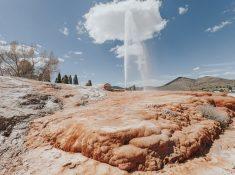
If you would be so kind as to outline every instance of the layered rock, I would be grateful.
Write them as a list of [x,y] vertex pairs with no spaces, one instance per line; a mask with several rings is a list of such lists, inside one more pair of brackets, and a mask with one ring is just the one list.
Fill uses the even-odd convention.
[[[213,174],[229,173],[233,171],[234,149],[234,129],[224,131],[223,125],[218,121],[210,119],[211,115],[206,116],[201,112],[201,107],[210,106],[219,117],[225,116],[230,119],[234,117],[234,109],[235,99],[224,94],[217,94],[201,92],[160,92],[155,91],[141,92],[105,92],[99,88],[51,84],[21,79],[0,77],[1,83],[1,99],[0,108],[3,121],[1,125],[0,138],[0,151],[1,155],[0,174],[32,174],[36,175],[55,174],[84,174],[88,175],[145,174],[168,174],[205,174],[213,169]],[[230,126],[234,126],[233,122]]]
[[[213,142],[223,130],[219,122],[204,118],[197,108],[204,105],[210,105],[212,100],[218,99],[218,96],[211,95],[209,100],[207,95],[199,98],[200,94],[174,94],[154,92],[137,92],[132,94],[132,93],[117,94],[97,103],[93,104],[86,108],[79,110],[77,114],[75,112],[69,120],[64,120],[60,123],[55,124],[51,123],[44,132],[43,136],[49,143],[58,148],[68,152],[79,152],[86,156],[101,162],[107,163],[111,165],[130,172],[137,171],[155,171],[161,169],[167,164],[177,162],[182,162],[193,157],[205,154],[209,149]],[[220,96],[221,101],[225,104],[231,104],[231,98]],[[234,112],[229,108],[225,108],[230,117],[234,116]],[[128,104],[130,98],[135,99],[131,104]],[[50,128],[53,127],[53,132]]]

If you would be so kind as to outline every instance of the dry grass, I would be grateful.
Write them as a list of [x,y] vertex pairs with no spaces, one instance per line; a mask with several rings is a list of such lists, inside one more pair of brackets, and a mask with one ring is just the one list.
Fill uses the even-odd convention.
[[204,117],[208,119],[217,121],[218,122],[224,127],[228,126],[228,125],[230,122],[230,118],[226,112],[219,110],[215,107],[210,105],[205,105],[200,107],[199,106],[199,110],[203,116]]

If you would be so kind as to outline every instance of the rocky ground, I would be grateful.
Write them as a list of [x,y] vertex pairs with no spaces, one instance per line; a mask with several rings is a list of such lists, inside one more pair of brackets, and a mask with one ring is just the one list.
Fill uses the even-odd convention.
[[58,174],[86,174],[90,175],[139,174],[219,174],[235,174],[235,126],[233,117],[235,116],[235,98],[222,94],[215,94],[199,92],[162,92],[158,91],[138,92],[104,92],[101,88],[64,85],[56,85],[16,78],[0,77],[0,156],[0,174],[31,174],[35,175]]

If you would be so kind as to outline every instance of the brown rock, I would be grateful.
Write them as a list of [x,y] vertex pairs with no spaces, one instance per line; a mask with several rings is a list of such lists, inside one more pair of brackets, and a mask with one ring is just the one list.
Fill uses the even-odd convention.
[[103,85],[103,89],[107,91],[112,91],[113,90],[111,84],[107,83],[106,83]]

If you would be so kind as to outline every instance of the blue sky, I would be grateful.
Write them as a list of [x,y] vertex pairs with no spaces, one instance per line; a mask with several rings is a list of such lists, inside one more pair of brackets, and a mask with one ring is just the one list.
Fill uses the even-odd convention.
[[[235,0],[163,0],[160,9],[161,18],[167,21],[166,25],[157,35],[145,41],[149,53],[151,69],[151,74],[150,78],[153,85],[160,85],[179,76],[185,76],[195,78],[207,75],[224,77],[226,78],[235,79]],[[122,43],[122,41],[106,41],[100,44],[94,43],[94,39],[90,35],[83,27],[82,23],[85,22],[84,15],[97,3],[102,3],[113,2],[106,0],[95,1],[85,0],[58,0],[54,1],[50,0],[0,0],[0,40],[8,42],[16,40],[22,43],[29,44],[38,44],[47,50],[51,50],[60,58],[64,60],[60,65],[60,72],[63,74],[78,74],[81,83],[90,79],[95,83],[109,82],[120,86],[124,82],[123,69],[123,59],[115,57],[118,56],[109,50]]]

